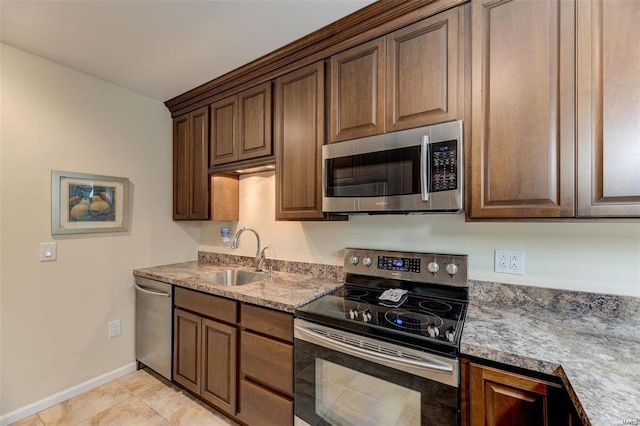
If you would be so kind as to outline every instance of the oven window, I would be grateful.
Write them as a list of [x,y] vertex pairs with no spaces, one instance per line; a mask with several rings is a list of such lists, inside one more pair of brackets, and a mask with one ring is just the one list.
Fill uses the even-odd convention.
[[356,155],[331,159],[326,160],[327,176],[326,197],[376,197],[421,194],[420,175],[420,145],[410,147]]
[[460,397],[458,388],[431,380],[308,342],[295,338],[294,345],[295,377],[294,404],[296,425],[328,426],[361,425],[415,425],[448,426],[460,425],[459,411]]
[[420,393],[416,391],[385,381],[364,373],[349,369],[331,362],[316,358],[316,414],[329,424],[337,426],[386,425],[395,425],[399,424],[420,426]]

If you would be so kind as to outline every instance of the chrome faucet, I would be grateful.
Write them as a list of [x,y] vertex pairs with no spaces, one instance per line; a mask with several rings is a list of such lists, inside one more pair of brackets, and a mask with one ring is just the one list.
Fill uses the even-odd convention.
[[233,249],[237,249],[239,246],[239,237],[245,230],[253,232],[255,234],[257,241],[257,248],[255,260],[255,270],[259,272],[262,271],[262,265],[265,259],[265,250],[270,247],[265,247],[261,250],[260,238],[258,234],[254,229],[248,228],[242,228],[235,234],[231,241],[230,246]]

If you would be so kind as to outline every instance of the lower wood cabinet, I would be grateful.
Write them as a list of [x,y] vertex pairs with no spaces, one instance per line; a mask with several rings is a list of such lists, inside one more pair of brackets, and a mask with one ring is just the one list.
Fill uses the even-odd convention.
[[241,410],[238,417],[245,423],[249,425],[272,426],[284,426],[293,424],[293,400],[282,396],[271,391],[267,388],[256,385],[246,379],[240,379],[240,392]]
[[249,425],[293,425],[293,315],[255,306],[243,304],[241,308],[240,371],[238,418]]
[[269,425],[280,426],[293,425],[293,315],[227,299],[178,287],[175,291],[174,308],[174,364],[173,381],[230,417],[249,425]]
[[[237,314],[237,302],[188,290],[177,288],[174,313],[174,367],[173,380],[188,390],[217,408],[231,415],[236,415],[237,385],[237,366],[238,330],[235,325]],[[220,319],[233,319],[231,324],[224,324]],[[183,309],[194,310],[190,312]]]
[[575,425],[580,424],[576,413],[566,394],[565,390],[561,384],[556,383],[470,362],[463,361],[462,374],[463,424],[474,426],[506,426]]

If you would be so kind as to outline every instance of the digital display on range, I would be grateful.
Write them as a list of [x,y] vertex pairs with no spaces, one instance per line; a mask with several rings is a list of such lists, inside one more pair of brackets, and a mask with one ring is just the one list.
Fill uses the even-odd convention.
[[420,273],[420,269],[421,263],[420,259],[397,257],[379,256],[377,268],[385,270],[411,272]]

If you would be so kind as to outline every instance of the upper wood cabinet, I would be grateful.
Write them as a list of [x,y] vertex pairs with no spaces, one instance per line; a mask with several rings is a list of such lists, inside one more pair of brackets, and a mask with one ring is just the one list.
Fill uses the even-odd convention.
[[333,56],[330,60],[331,78],[331,112],[329,121],[330,135],[330,142],[334,142],[383,133],[384,129],[384,92],[385,72],[384,65],[385,49],[384,38],[382,37]]
[[210,141],[211,159],[211,167],[218,165],[272,155],[273,151],[272,138],[272,95],[271,82],[267,82],[211,104],[211,137]]
[[640,3],[632,1],[610,2],[598,0],[580,2],[554,1],[488,1],[472,2],[472,107],[471,174],[469,218],[640,217],[640,119],[640,72],[640,52],[635,45],[640,34],[636,20],[640,15]]
[[458,119],[461,115],[458,109],[458,94],[463,92],[459,88],[462,84],[462,69],[458,66],[460,61],[459,14],[464,13],[464,8],[460,7],[436,15],[394,32],[386,36],[387,57],[386,72],[386,132],[411,128]]
[[553,217],[574,215],[574,140],[575,136],[574,57],[574,3],[562,1],[501,1],[490,0],[472,2],[472,107],[471,176],[472,184],[471,217]]
[[321,189],[321,150],[324,139],[324,62],[319,62],[277,78],[275,84],[275,99],[274,130],[276,150],[276,220],[296,220],[323,219]]
[[463,67],[459,66],[460,60],[459,14],[464,13],[464,8],[454,8],[333,56],[330,60],[331,102],[329,124],[329,142],[335,142],[458,119],[461,115],[458,106],[458,87],[461,83]]
[[209,197],[208,155],[209,151],[208,134],[209,129],[208,108],[204,107],[187,114],[175,118],[173,124],[173,220],[208,220],[210,212]]
[[640,50],[637,45],[640,38],[640,2],[632,0],[624,1],[611,1],[593,0],[577,2],[578,31],[577,44],[577,77],[578,99],[577,105],[578,141],[578,215],[596,217],[640,217]]
[[233,96],[221,100],[211,104],[211,123],[210,146],[211,157],[210,166],[236,161],[238,160],[237,135],[238,109],[238,96]]

